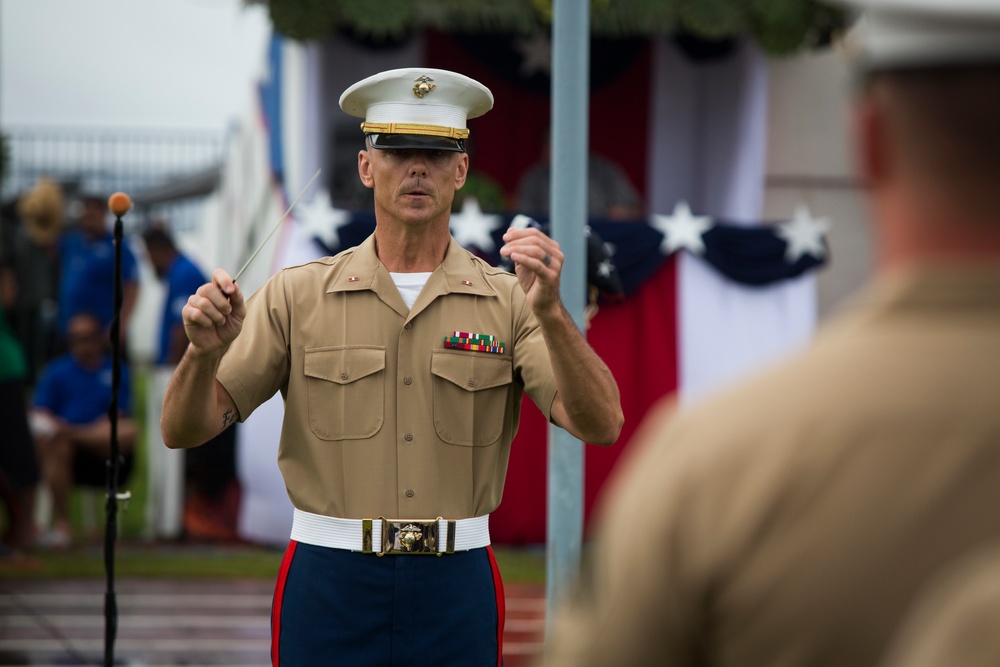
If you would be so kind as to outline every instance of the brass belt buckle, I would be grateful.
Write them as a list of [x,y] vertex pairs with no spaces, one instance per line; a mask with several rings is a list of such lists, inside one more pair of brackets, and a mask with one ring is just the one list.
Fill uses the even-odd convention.
[[437,554],[439,518],[434,520],[383,520],[383,552],[391,554]]
[[376,553],[379,557],[388,554],[400,555],[421,554],[440,555],[454,552],[454,521],[447,522],[448,530],[445,553],[438,550],[440,517],[433,520],[388,520],[383,517],[378,517],[382,526],[382,533],[378,552],[373,551],[373,528],[371,519],[363,519],[362,524],[362,553]]

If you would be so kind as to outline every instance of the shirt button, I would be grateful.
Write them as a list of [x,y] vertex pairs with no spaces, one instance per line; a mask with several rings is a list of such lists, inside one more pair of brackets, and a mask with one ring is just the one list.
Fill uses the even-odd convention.
[[475,378],[469,378],[468,382],[468,386],[470,387],[474,387],[476,386],[476,382]]
[[412,329],[413,324],[411,323],[413,322],[408,322],[404,325],[404,329],[408,330]]
[[411,385],[412,383],[412,378],[409,376],[405,376],[403,379],[403,383],[406,385]]
[[413,440],[413,435],[410,433],[406,433],[404,436],[404,440],[409,442]]
[[405,493],[406,497],[411,499],[414,495],[414,491],[411,489],[407,489]]
[[342,371],[340,374],[340,378],[343,380],[347,380],[349,376],[347,372],[346,371]]

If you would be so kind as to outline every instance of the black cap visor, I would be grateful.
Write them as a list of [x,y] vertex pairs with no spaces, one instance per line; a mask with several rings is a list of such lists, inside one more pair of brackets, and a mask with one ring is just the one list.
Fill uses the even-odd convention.
[[456,152],[465,152],[464,140],[420,135],[398,134],[384,134],[370,133],[366,135],[372,148],[379,149],[406,150],[436,150]]

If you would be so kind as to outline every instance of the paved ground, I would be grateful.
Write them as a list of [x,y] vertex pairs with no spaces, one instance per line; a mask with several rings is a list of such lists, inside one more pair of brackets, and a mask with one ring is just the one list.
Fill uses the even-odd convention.
[[[119,624],[115,652],[117,664],[144,667],[225,665],[229,667],[256,667],[269,665],[269,614],[273,582],[266,580],[173,580],[121,579],[116,586],[119,610]],[[0,580],[0,665],[104,665],[103,579],[43,581]],[[544,590],[542,586],[508,585],[506,589],[507,619],[504,638],[505,667],[525,667],[540,650],[544,621]]]

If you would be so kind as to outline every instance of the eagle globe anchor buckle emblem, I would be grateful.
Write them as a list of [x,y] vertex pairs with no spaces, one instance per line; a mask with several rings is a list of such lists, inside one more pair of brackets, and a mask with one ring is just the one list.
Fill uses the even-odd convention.
[[398,535],[398,540],[403,550],[410,552],[419,544],[423,535],[423,532],[420,526],[411,523],[402,527]]
[[[453,530],[450,526],[455,522],[448,522],[449,527],[447,549],[443,552],[439,552],[439,534],[441,518],[430,520],[389,520],[379,517],[382,527],[381,544],[375,545],[373,538],[378,536],[371,519],[362,520],[362,551],[366,553],[374,553],[380,556],[388,554],[419,554],[440,555],[453,552]],[[379,546],[378,552],[373,548]]]

